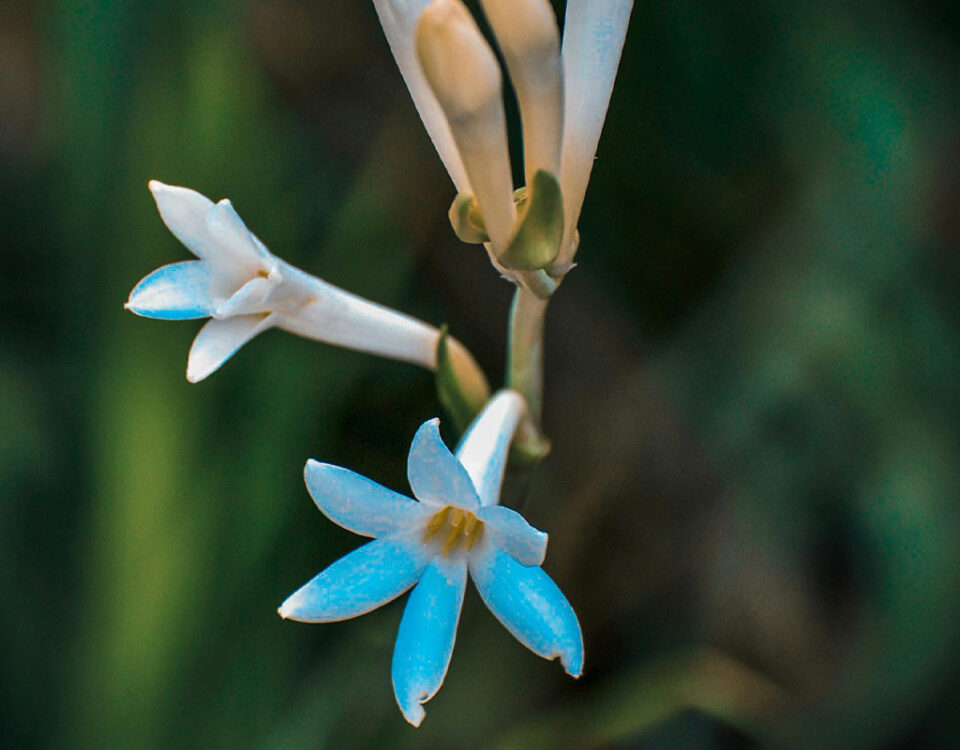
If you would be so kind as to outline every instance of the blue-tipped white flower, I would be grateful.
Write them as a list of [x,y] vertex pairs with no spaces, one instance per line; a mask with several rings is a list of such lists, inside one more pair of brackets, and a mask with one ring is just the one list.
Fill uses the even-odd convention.
[[[193,190],[152,181],[148,183],[164,222],[175,236],[199,259],[162,266],[142,280],[133,290],[125,307],[142,316],[169,320],[211,318],[198,333],[188,356],[187,377],[192,383],[204,379],[223,364],[239,347],[266,329],[277,328],[317,340],[435,369],[440,331],[430,325],[361,298],[303,272],[271,254],[261,241],[245,226],[228,199],[215,203]],[[451,355],[459,360],[464,372],[478,373],[467,351],[451,339]]]
[[538,655],[551,659],[559,657],[568,674],[579,677],[583,663],[582,637],[576,615],[561,591],[540,567],[545,556],[547,535],[531,527],[518,513],[497,504],[512,435],[527,407],[517,392],[501,391],[487,404],[452,455],[440,438],[437,419],[424,423],[413,440],[408,460],[408,477],[417,501],[398,494],[346,469],[310,460],[304,469],[307,486],[320,511],[337,524],[373,540],[329,566],[285,601],[279,611],[282,617],[309,622],[329,622],[355,617],[377,608],[413,588],[402,617],[393,655],[392,677],[396,699],[406,720],[418,727],[425,715],[422,704],[438,692],[448,670],[469,571],[484,603],[514,636]]
[[[633,0],[568,0],[561,48],[556,21],[549,0],[480,0],[506,62],[520,106],[527,186],[539,169],[557,177],[563,197],[563,236],[554,266],[559,274],[572,262],[578,243],[576,228],[620,58]],[[459,193],[475,196],[489,236],[491,256],[496,264],[517,228],[511,204],[513,198],[499,71],[490,66],[494,56],[460,0],[373,0],[387,39],[427,130]]]

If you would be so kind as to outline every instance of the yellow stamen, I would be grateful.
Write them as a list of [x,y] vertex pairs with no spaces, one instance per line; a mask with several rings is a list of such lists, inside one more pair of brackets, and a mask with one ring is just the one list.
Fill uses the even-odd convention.
[[445,557],[449,556],[463,538],[467,550],[471,549],[483,527],[483,523],[471,512],[450,506],[446,506],[435,514],[426,525],[424,532],[424,543],[428,542],[442,533],[447,526],[445,537],[440,549],[441,554]]
[[424,534],[424,543],[429,542],[441,529],[446,523],[451,511],[451,506],[447,506],[434,516],[427,525]]
[[483,527],[483,523],[475,516],[471,514],[465,526],[464,533],[466,537],[466,550],[471,550],[479,535]]
[[465,517],[464,511],[460,509],[455,509],[451,515],[450,528],[445,541],[441,550],[444,557],[448,556],[458,542]]

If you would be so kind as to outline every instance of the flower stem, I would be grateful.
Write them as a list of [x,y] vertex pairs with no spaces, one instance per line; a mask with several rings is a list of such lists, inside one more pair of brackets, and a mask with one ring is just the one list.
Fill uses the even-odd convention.
[[549,450],[549,442],[542,436],[540,428],[543,396],[543,337],[546,311],[549,299],[541,297],[523,286],[517,286],[510,314],[509,351],[506,377],[507,385],[523,395],[529,407],[529,418],[523,421],[518,430],[515,446],[532,460],[540,460]]

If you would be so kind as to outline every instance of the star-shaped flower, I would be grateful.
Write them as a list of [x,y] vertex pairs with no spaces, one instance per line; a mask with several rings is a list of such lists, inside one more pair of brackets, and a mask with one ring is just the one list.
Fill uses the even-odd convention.
[[[562,207],[551,271],[561,277],[572,261],[578,245],[577,225],[620,58],[633,0],[567,0],[562,44],[550,0],[481,0],[481,5],[500,48],[517,95],[522,123],[526,188],[531,190],[540,171],[554,179],[562,195]],[[502,77],[496,57],[461,0],[373,0],[387,39],[425,126],[459,193],[474,196],[492,260],[501,270],[509,245],[518,233],[522,211],[515,206],[502,93]]]
[[520,642],[548,660],[558,657],[569,675],[580,676],[583,662],[582,636],[576,614],[560,590],[541,568],[548,537],[528,524],[519,513],[497,504],[511,438],[527,406],[515,391],[504,390],[495,395],[465,434],[454,456],[442,441],[436,418],[423,424],[414,438],[408,460],[408,476],[416,501],[345,469],[309,460],[304,471],[307,486],[320,511],[337,524],[374,540],[335,562],[288,598],[279,610],[282,617],[309,622],[330,622],[355,617],[385,604],[413,587],[402,617],[393,655],[392,677],[396,699],[406,720],[418,727],[426,713],[421,705],[439,691],[451,658],[468,572],[488,608]]
[[[435,327],[357,296],[306,273],[271,254],[264,244],[246,227],[228,199],[215,204],[196,191],[153,181],[148,183],[164,222],[175,236],[199,259],[162,266],[138,283],[125,306],[140,316],[172,320],[212,317],[199,332],[188,355],[187,377],[192,383],[204,379],[223,364],[242,345],[266,329],[279,328],[301,336],[435,369],[440,332]],[[459,372],[480,372],[467,351],[451,337],[450,354]]]

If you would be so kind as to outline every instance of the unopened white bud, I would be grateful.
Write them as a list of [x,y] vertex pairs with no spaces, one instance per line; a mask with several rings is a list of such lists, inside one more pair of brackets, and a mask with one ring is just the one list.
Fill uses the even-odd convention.
[[460,0],[433,0],[423,11],[416,27],[416,49],[424,74],[446,117],[483,216],[488,233],[496,251],[501,252],[507,245],[515,217],[512,180],[507,142],[506,124],[502,96],[502,79],[496,57],[469,12]]
[[563,77],[558,26],[549,0],[481,0],[481,4],[493,30],[497,42],[503,54],[517,95],[523,128],[523,134],[526,184],[531,186],[535,172],[543,170],[558,176],[563,123]]

